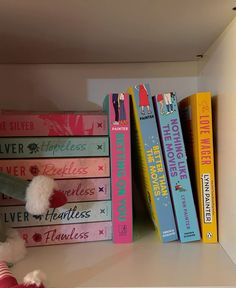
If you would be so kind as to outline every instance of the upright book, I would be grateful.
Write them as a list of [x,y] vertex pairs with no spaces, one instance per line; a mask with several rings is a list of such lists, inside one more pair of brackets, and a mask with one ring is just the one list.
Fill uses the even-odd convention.
[[130,127],[130,101],[128,93],[114,93],[106,96],[104,100],[104,110],[108,112],[109,122],[110,145],[111,175],[112,206],[113,236],[113,241],[116,243],[125,243],[132,242],[133,236],[133,224],[132,201],[131,168],[131,150]]
[[212,120],[211,97],[211,92],[201,92],[190,96],[182,100],[179,105],[181,118],[184,124],[183,127],[184,137],[186,142],[188,154],[188,159],[191,160],[190,164],[194,172],[192,181],[195,185],[197,193],[199,214],[200,216],[200,222],[202,238],[203,242],[210,243],[217,243],[217,217],[216,204],[215,183],[214,164],[213,141]]
[[195,206],[190,178],[182,132],[182,129],[179,116],[179,112],[175,93],[171,92],[156,95],[152,97],[156,115],[156,118],[159,130],[162,146],[170,190],[172,195],[173,203],[178,229],[179,237],[181,242],[187,242],[200,240],[200,234],[198,221]]
[[138,167],[140,175],[138,176],[141,181],[142,188],[140,187],[144,192],[145,198],[155,227],[161,241],[166,242],[177,240],[178,238],[172,203],[170,195],[162,153],[161,145],[154,113],[154,109],[151,97],[150,89],[148,84],[142,84],[129,88],[128,92],[132,98],[132,106],[133,110],[131,114],[134,119],[134,138],[136,149],[138,163],[135,165]]

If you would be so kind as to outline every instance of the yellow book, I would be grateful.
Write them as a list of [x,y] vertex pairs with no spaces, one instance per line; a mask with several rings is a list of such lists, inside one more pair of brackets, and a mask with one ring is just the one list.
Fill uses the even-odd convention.
[[217,220],[216,201],[215,182],[214,161],[213,140],[212,119],[211,96],[211,92],[201,92],[192,95],[180,101],[179,106],[183,129],[189,165],[190,165],[190,175],[192,170],[193,172],[192,177],[193,191],[195,190],[195,197],[197,193],[197,204],[199,212],[199,218],[201,230],[202,241],[206,243],[217,243]]

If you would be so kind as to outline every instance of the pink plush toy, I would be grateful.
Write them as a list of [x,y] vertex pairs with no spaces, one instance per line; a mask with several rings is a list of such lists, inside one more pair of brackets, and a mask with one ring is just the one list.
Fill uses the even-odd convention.
[[[25,201],[25,208],[30,214],[37,215],[42,215],[50,208],[54,208],[59,207],[65,204],[67,200],[63,192],[57,191],[57,186],[55,181],[51,178],[41,175],[34,177],[30,183],[19,178],[2,173],[0,173],[0,192],[15,199]],[[13,264],[20,260],[25,256],[26,252],[24,241],[14,229],[7,229],[1,219],[1,212],[0,215],[0,288],[18,288],[22,287],[33,288],[44,288],[42,282],[44,279],[44,274],[39,271],[34,271],[28,274],[24,279],[24,283],[19,285],[11,273],[8,267],[8,264]]]

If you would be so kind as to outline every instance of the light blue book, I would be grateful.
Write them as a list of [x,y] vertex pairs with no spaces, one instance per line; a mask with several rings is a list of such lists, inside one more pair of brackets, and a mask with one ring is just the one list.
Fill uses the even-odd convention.
[[88,137],[9,137],[1,138],[0,143],[0,158],[4,159],[11,158],[46,158],[77,157],[100,157],[109,156],[109,142],[107,136],[101,136],[93,137]]
[[182,242],[187,242],[200,240],[200,231],[194,202],[187,161],[179,114],[175,93],[171,92],[156,95],[152,97],[161,140],[165,164],[168,177],[169,186],[171,191],[180,240]]
[[130,88],[128,91],[131,95],[133,111],[131,114],[134,119],[134,134],[133,139],[136,143],[133,144],[136,149],[136,156],[132,150],[132,157],[138,158],[134,165],[137,169],[136,177],[140,179],[142,187],[140,185],[140,190],[143,190],[150,214],[161,241],[166,242],[173,241],[178,239],[177,231],[172,204],[162,153],[160,140],[158,132],[152,100],[149,85],[147,84],[141,84]]

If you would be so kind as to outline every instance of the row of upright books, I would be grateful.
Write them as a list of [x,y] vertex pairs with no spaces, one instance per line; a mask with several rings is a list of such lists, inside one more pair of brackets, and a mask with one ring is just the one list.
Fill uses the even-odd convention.
[[201,240],[206,243],[217,243],[216,199],[215,186],[212,126],[211,93],[207,92],[194,94],[180,101],[178,105],[175,93],[171,92],[157,94],[152,96],[149,84],[140,84],[129,88],[128,92],[131,96],[133,125],[132,144],[135,162],[138,167],[136,174],[145,197],[150,214],[158,235],[162,242],[178,240],[185,242]]
[[[24,214],[19,214],[19,207],[8,199],[0,202],[0,213],[10,222],[20,217],[17,226],[30,245],[44,245],[47,239],[47,245],[64,243],[112,239],[116,243],[127,243],[133,241],[133,198],[132,179],[138,189],[143,195],[159,238],[163,242],[178,240],[185,242],[201,240],[207,243],[217,243],[216,206],[212,130],[211,93],[198,93],[182,100],[178,105],[175,92],[162,93],[152,96],[149,84],[140,84],[128,89],[126,93],[111,93],[104,98],[103,112],[77,113],[49,113],[44,114],[3,112],[0,116],[0,171],[30,180],[34,175],[43,174],[53,177],[68,197],[68,203],[63,212],[53,211],[58,216],[53,216],[52,211],[47,214],[48,219],[54,219],[51,223],[41,222],[35,217],[28,222],[28,230],[21,223]],[[50,243],[48,230],[43,232],[42,228],[53,230],[53,225],[59,229],[58,235],[51,232],[55,240]],[[41,220],[45,221],[45,214]],[[33,242],[28,240],[34,238]]]
[[[162,93],[152,96],[149,84],[140,84],[128,89],[127,93],[114,93],[108,96],[110,103],[110,132],[114,134],[114,139],[110,139],[111,149],[115,149],[111,157],[112,173],[112,195],[119,194],[117,177],[118,173],[114,168],[119,166],[118,160],[122,155],[131,156],[133,181],[138,183],[138,191],[142,192],[159,239],[163,242],[178,240],[185,242],[197,241],[201,239],[206,243],[217,243],[217,237],[216,199],[215,186],[213,142],[212,128],[211,93],[199,93],[187,97],[178,104],[175,93],[171,92]],[[131,131],[124,135],[124,125],[126,121],[131,124]],[[120,134],[126,141],[128,146],[120,145],[121,152],[118,148]],[[122,168],[126,166],[126,171],[130,171],[130,163],[123,164]],[[125,110],[123,102],[130,103],[131,107]],[[126,116],[126,111],[130,112],[130,117]]]
[[[179,239],[182,243],[201,240],[206,243],[217,243],[217,237],[216,199],[215,186],[212,125],[211,95],[209,92],[192,95],[182,100],[178,105],[175,93],[171,92],[162,93],[152,96],[149,85],[142,83],[128,89],[126,93],[113,93],[106,96],[104,103],[105,111],[109,111],[109,121],[111,160],[111,167],[113,222],[117,224],[113,229],[114,235],[119,243],[122,231],[130,231],[129,235],[132,236],[132,192],[131,178],[133,177],[133,182],[137,182],[138,192],[142,192],[159,239],[163,242],[175,241]],[[132,241],[130,236],[127,241]],[[122,224],[122,212],[124,217]]]

